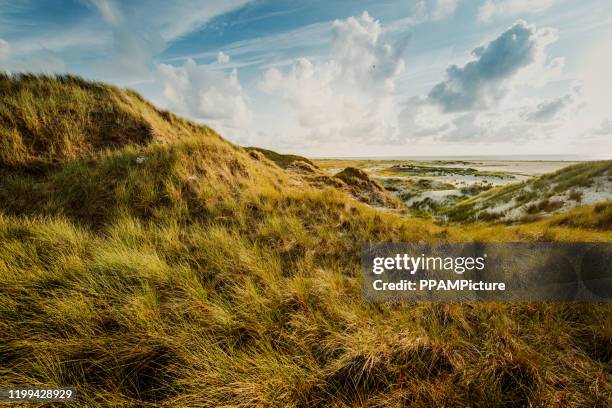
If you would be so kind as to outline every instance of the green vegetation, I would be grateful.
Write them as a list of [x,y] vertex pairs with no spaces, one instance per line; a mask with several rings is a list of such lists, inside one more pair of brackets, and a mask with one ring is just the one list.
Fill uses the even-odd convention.
[[583,194],[583,192],[579,191],[570,191],[568,198],[577,202],[581,202]]
[[407,191],[416,192],[436,190],[444,190],[455,189],[455,186],[449,183],[442,182],[434,179],[424,178],[388,178],[383,180],[385,189],[392,191]]
[[364,242],[391,241],[610,241],[610,207],[590,209],[575,217],[519,226],[486,226],[446,227],[365,206],[337,188],[309,184],[309,179],[286,171],[262,156],[228,143],[212,130],[158,110],[132,92],[67,77],[4,77],[0,82],[0,279],[0,385],[76,386],[79,400],[75,405],[88,407],[349,406],[608,406],[611,402],[612,308],[607,304],[478,303],[470,304],[395,303],[369,304],[361,301],[359,285],[360,247]]
[[436,167],[454,165],[463,165],[465,166],[483,164],[481,162],[458,160],[410,160],[384,159],[380,160],[374,159],[318,159],[313,160],[320,168],[327,169],[345,168],[350,166],[362,169],[372,167],[390,167],[396,165],[415,165],[429,168]]
[[348,167],[343,170],[335,175],[334,177],[340,180],[349,185],[353,186],[370,191],[383,191],[383,187],[375,181],[370,178],[367,173],[359,169],[352,167]]
[[120,90],[111,86],[85,81],[77,77],[63,76],[53,80],[23,74],[18,81],[0,72],[0,135],[0,157],[1,169],[21,169],[29,171],[41,171],[64,160],[72,159],[110,148],[119,148],[128,144],[143,145],[159,139],[169,142],[185,134],[199,131],[197,126],[168,113],[156,109],[134,92]]
[[254,147],[249,147],[248,150],[252,151],[256,151],[261,153],[268,159],[272,161],[280,167],[286,169],[290,165],[295,162],[302,162],[307,163],[312,166],[317,167],[312,161],[304,157],[296,155],[288,154],[281,154],[270,150]]
[[544,199],[536,204],[526,207],[526,212],[529,214],[534,214],[538,213],[543,212],[549,213],[559,209],[563,206],[563,201]]
[[[583,204],[584,191],[588,189],[605,194],[612,199],[612,161],[599,161],[582,163],[566,167],[555,172],[522,182],[494,188],[468,199],[459,202],[453,206],[444,210],[443,214],[453,221],[458,222],[489,221],[504,218],[511,210],[520,211],[525,217],[521,219],[512,219],[507,221],[531,221],[536,216],[543,216],[560,209],[567,203],[574,205]],[[503,210],[495,209],[501,206]]]
[[549,225],[554,226],[567,226],[575,228],[591,229],[612,231],[612,201],[608,201],[608,202],[577,208],[552,217],[547,218],[544,222]]
[[484,191],[486,191],[492,188],[492,184],[475,184],[465,187],[461,187],[460,192],[464,195],[469,196],[473,196],[478,194]]
[[333,178],[341,181],[347,186],[347,190],[350,194],[364,202],[377,206],[381,206],[391,208],[398,208],[402,205],[397,198],[392,195],[387,193],[383,187],[377,182],[369,177],[365,171],[354,167],[348,167],[335,175]]
[[426,165],[404,164],[397,164],[384,169],[380,174],[406,174],[418,176],[437,176],[448,175],[452,176],[461,175],[470,175],[482,177],[508,178],[512,178],[513,176],[503,172],[480,171],[473,168],[449,167],[443,167]]

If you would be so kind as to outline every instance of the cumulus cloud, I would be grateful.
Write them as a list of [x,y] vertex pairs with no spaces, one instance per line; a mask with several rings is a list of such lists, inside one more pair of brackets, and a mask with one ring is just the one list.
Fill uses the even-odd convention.
[[431,104],[424,98],[419,98],[406,104],[400,115],[401,128],[404,139],[413,140],[428,138],[432,140],[458,142],[463,141],[472,142],[531,141],[552,136],[567,128],[572,123],[574,116],[580,113],[584,108],[583,99],[579,93],[573,90],[570,93],[534,104],[530,106],[525,106],[522,98],[488,110],[475,110],[449,113],[441,110],[439,106]]
[[340,67],[342,76],[353,85],[362,87],[371,92],[389,92],[394,90],[397,75],[404,70],[404,62],[397,51],[389,44],[385,43],[380,39],[381,29],[380,22],[374,19],[365,11],[359,18],[351,17],[343,21],[337,20],[333,23],[333,34],[334,60]]
[[158,65],[158,79],[163,87],[163,94],[165,101],[170,108],[182,114],[195,118],[208,121],[214,126],[241,128],[247,127],[251,122],[252,114],[248,104],[248,98],[240,83],[235,69],[227,73],[213,64],[198,64],[190,58],[181,66],[175,66],[164,64]]
[[534,13],[543,11],[549,8],[554,4],[555,0],[487,0],[479,7],[478,16],[480,21],[487,22],[497,17],[517,15],[523,13]]
[[[549,59],[545,48],[556,40],[555,31],[545,28],[538,28],[519,20],[496,38],[472,51],[473,59],[462,66],[452,65],[447,69],[444,79],[432,87],[426,96],[412,98],[404,105],[399,117],[400,131],[403,140],[414,140],[422,138],[439,141],[493,142],[511,140],[516,142],[545,137],[566,126],[570,116],[583,108],[582,86],[577,83],[568,93],[548,100],[539,101],[533,96],[540,93],[538,89],[560,75],[563,68],[563,58]],[[526,101],[532,101],[526,107]]]
[[335,21],[332,27],[333,57],[326,61],[313,61],[303,58],[294,61],[290,69],[269,68],[258,83],[258,88],[265,93],[278,97],[292,109],[300,126],[310,131],[313,136],[328,139],[348,137],[366,139],[386,137],[397,132],[396,125],[397,118],[393,113],[394,106],[393,95],[398,76],[404,68],[404,62],[396,49],[382,40],[380,23],[365,12],[361,16]]
[[542,65],[545,61],[544,47],[556,40],[554,32],[549,29],[538,29],[534,26],[520,20],[494,40],[483,46],[474,49],[472,53],[475,59],[462,67],[451,65],[446,72],[446,78],[432,88],[428,96],[430,102],[438,105],[446,112],[457,112],[488,108],[498,101],[506,94],[508,82],[522,70],[534,64]]
[[263,92],[280,97],[292,107],[297,117],[299,124],[304,127],[314,127],[332,122],[336,119],[340,119],[346,103],[338,103],[344,95],[335,94],[332,88],[336,79],[340,77],[341,69],[339,65],[333,62],[315,64],[304,57],[295,61],[292,66],[287,72],[283,72],[276,68],[269,68],[259,82],[257,87]]

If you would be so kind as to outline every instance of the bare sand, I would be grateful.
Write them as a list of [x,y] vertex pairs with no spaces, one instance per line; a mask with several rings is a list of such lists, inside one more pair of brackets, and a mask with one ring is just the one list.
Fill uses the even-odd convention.
[[520,175],[529,176],[535,176],[556,171],[563,168],[580,162],[566,161],[509,161],[483,160],[481,161],[476,161],[465,164],[440,164],[436,166],[440,167],[473,168],[481,171],[504,172]]

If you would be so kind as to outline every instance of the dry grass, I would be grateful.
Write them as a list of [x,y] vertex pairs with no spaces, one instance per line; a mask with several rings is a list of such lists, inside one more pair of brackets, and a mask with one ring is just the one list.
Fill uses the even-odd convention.
[[[76,386],[80,406],[248,407],[253,406],[422,406],[606,406],[611,404],[612,307],[605,304],[484,303],[470,304],[369,304],[361,302],[359,288],[359,248],[363,242],[389,241],[552,240],[575,241],[612,241],[612,234],[584,220],[577,225],[558,220],[513,227],[495,226],[438,227],[429,222],[378,211],[359,203],[341,191],[292,185],[286,173],[270,162],[224,141],[212,131],[156,110],[133,94],[69,78],[28,77],[20,79],[3,78],[0,90],[4,95],[39,89],[27,107],[34,112],[25,116],[8,98],[0,98],[0,139],[22,141],[24,153],[17,159],[9,158],[13,143],[0,145],[0,164],[5,172],[0,179],[0,378],[0,385]],[[160,136],[147,141],[122,136],[104,143],[107,133],[63,139],[38,123],[49,105],[46,94],[65,95],[54,103],[57,113],[76,105],[71,95],[84,91],[92,101],[112,93],[116,111],[124,108]],[[104,117],[103,129],[120,129],[122,115]],[[58,148],[52,152],[38,146],[38,140]],[[16,128],[6,115],[25,121]],[[55,130],[69,125],[46,121]],[[28,168],[50,163],[31,173]]]
[[564,226],[576,228],[608,231],[612,231],[612,202],[606,202],[594,205],[581,207],[549,218],[544,221],[545,224],[553,226]]

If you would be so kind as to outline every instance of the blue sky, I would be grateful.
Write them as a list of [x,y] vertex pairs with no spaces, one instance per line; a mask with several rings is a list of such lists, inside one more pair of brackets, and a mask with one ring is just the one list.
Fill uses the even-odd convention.
[[8,71],[69,72],[137,90],[158,105],[212,126],[234,142],[317,156],[454,155],[507,154],[607,154],[612,151],[612,112],[609,108],[612,65],[612,3],[608,0],[506,0],[314,1],[182,0],[178,1],[92,0],[0,0],[0,68]]

